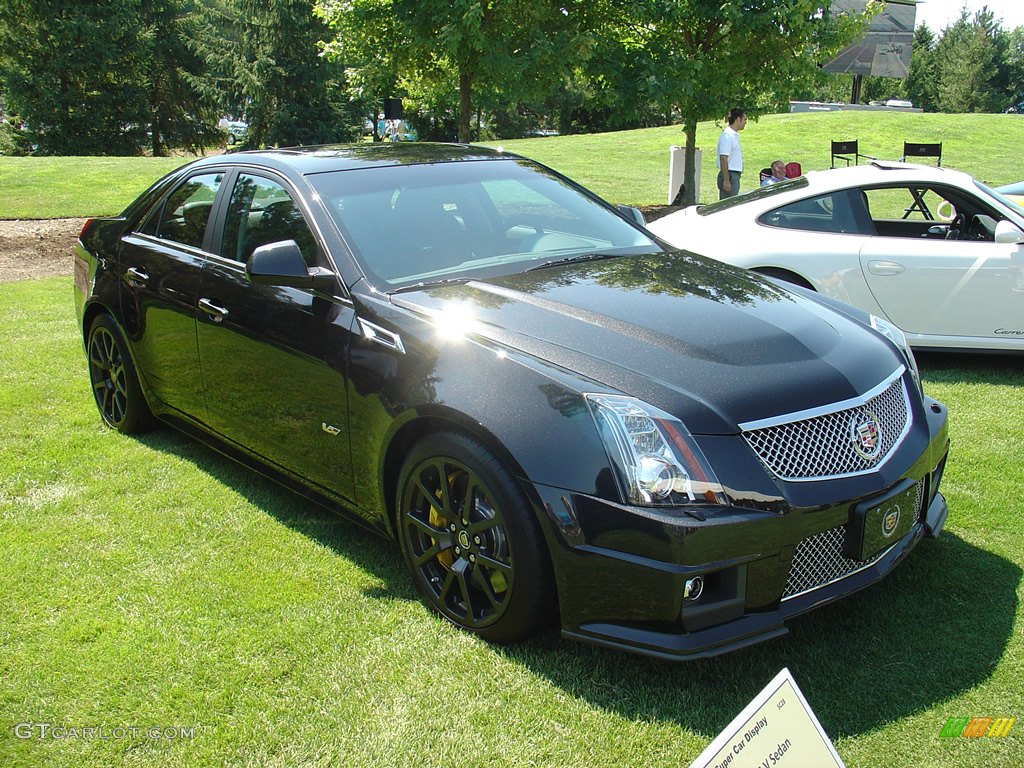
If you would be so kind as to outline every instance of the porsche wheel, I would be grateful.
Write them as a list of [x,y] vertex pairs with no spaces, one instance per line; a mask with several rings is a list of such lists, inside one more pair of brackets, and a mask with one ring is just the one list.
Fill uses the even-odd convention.
[[441,433],[418,443],[409,454],[399,478],[397,526],[401,548],[420,595],[432,608],[454,624],[493,642],[510,643],[535,633],[547,622],[553,602],[550,565],[543,539],[529,503],[510,472],[479,442],[455,433]]

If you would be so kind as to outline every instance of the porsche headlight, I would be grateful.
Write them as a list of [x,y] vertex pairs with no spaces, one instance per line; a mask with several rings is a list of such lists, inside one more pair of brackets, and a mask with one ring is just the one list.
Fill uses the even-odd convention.
[[720,484],[706,459],[690,433],[679,420],[655,407],[633,397],[602,394],[586,394],[585,398],[604,442],[624,498],[630,503],[644,505],[724,504],[726,500]]
[[919,372],[916,361],[903,331],[888,321],[871,314],[871,327],[894,343],[899,348],[907,363],[908,368],[916,384],[919,393],[923,393]]

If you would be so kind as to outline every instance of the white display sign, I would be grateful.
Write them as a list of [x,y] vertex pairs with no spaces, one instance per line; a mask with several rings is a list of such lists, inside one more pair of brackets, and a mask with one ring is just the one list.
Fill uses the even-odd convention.
[[800,690],[788,669],[784,668],[693,762],[689,768],[801,768],[808,766],[846,768]]

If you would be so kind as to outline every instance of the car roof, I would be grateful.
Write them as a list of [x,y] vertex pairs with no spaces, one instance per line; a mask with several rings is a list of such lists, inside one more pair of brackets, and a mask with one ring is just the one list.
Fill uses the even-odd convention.
[[283,171],[288,170],[304,175],[324,172],[386,166],[491,160],[515,158],[519,156],[496,149],[471,145],[421,142],[381,143],[364,143],[353,144],[309,146],[236,152],[204,158],[194,163],[192,168],[208,165],[220,165],[225,163],[265,167]]
[[874,161],[861,165],[817,171],[809,171],[805,174],[812,189],[821,190],[880,184],[891,182],[900,183],[910,181],[918,181],[940,183],[945,182],[963,185],[971,183],[971,178],[968,174],[947,168],[917,164],[889,161]]

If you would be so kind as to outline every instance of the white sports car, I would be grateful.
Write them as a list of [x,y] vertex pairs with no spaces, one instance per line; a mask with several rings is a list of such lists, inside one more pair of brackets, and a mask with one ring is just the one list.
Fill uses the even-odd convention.
[[965,174],[951,169],[875,161],[867,165],[813,172],[729,199],[682,210],[648,224],[648,229],[669,243],[805,287],[879,315],[902,328],[913,347],[997,351],[1024,351],[1024,208]]

